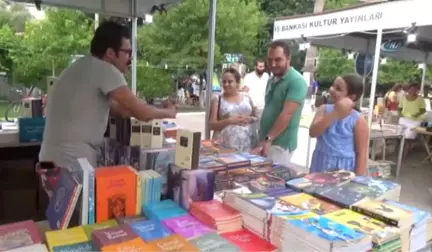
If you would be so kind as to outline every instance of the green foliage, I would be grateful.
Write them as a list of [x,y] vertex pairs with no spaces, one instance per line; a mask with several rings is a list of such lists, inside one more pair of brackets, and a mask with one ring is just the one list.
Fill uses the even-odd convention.
[[317,72],[317,78],[321,81],[332,82],[336,77],[344,74],[353,73],[355,70],[354,60],[349,60],[346,55],[343,54],[341,50],[332,49],[326,48],[320,48],[319,60]]
[[10,51],[14,49],[14,47],[16,47],[18,40],[13,30],[9,25],[5,24],[0,28],[0,71],[9,72],[12,70],[13,61],[12,60],[10,56]]
[[[185,66],[187,65],[191,68],[205,68],[207,63],[208,41],[209,17],[209,0],[184,0],[176,7],[169,9],[167,15],[156,14],[154,17],[154,23],[141,28],[139,32],[139,48],[142,59],[152,64]],[[266,20],[265,16],[261,13],[256,1],[230,0],[217,0],[217,14],[215,60],[216,64],[221,64],[223,53],[243,53],[247,59],[253,59],[254,41],[262,25]]]
[[29,86],[37,86],[43,89],[47,86],[45,84],[46,77],[54,72],[57,76],[69,63],[71,55],[86,53],[93,33],[93,25],[82,12],[68,9],[58,10],[54,8],[45,10],[46,19],[42,20],[33,20],[26,23],[25,32],[19,40],[19,47],[10,54],[15,66],[14,71],[14,76],[16,81]]
[[15,32],[24,32],[25,22],[28,20],[32,18],[32,17],[28,10],[22,5],[13,3],[7,4],[2,0],[0,0],[0,26],[2,26],[6,24],[10,26]]
[[175,85],[171,74],[168,70],[148,67],[141,61],[137,67],[137,89],[138,93],[142,94],[146,99],[168,96],[172,94],[175,90]]

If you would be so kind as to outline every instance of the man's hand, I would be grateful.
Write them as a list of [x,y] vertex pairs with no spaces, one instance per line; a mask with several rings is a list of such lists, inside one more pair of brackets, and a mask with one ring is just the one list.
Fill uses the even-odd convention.
[[334,110],[338,118],[338,119],[342,119],[349,115],[351,113],[354,106],[354,102],[351,99],[347,98],[342,98],[342,99],[336,102],[334,106]]
[[256,155],[260,155],[266,157],[268,156],[270,150],[271,144],[270,142],[266,141],[260,144],[255,148],[251,150],[251,153]]

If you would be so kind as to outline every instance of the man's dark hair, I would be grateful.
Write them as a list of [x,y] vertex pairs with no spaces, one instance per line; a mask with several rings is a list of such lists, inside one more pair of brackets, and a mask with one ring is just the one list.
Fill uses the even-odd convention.
[[288,45],[288,44],[281,40],[278,40],[274,41],[269,44],[269,48],[271,49],[275,49],[279,47],[281,47],[283,49],[284,53],[287,58],[290,57],[290,49]]
[[265,64],[266,63],[265,60],[261,59],[257,59],[255,62],[255,66],[259,65],[258,64],[258,63],[262,63]]
[[93,38],[91,42],[91,47],[90,51],[92,55],[99,58],[103,58],[108,48],[112,48],[116,52],[118,52],[122,45],[122,38],[130,39],[131,37],[129,28],[118,23],[113,21],[107,21],[99,25],[100,26],[96,30]]

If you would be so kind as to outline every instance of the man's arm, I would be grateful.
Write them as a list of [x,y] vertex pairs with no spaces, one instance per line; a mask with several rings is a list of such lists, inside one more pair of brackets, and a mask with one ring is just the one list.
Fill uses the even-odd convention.
[[356,164],[355,171],[356,175],[367,175],[368,170],[367,166],[368,158],[369,133],[369,128],[367,122],[363,117],[359,117],[356,124],[355,131],[355,142],[356,160]]
[[304,79],[298,79],[291,84],[294,84],[287,92],[282,112],[279,115],[273,126],[267,135],[273,140],[277,138],[288,126],[293,116],[300,107],[300,106],[304,101],[306,97],[307,91],[307,85]]
[[122,108],[118,103],[113,100],[110,100],[110,115],[123,117],[127,118],[132,117],[132,116],[129,111]]
[[418,103],[419,111],[417,114],[413,115],[414,117],[418,117],[426,113],[426,105],[423,97],[420,96],[418,99],[419,99]]
[[176,114],[176,108],[166,109],[160,109],[147,104],[136,97],[132,92],[127,86],[123,86],[114,90],[109,93],[110,97],[117,105],[118,106],[117,111],[124,115],[137,118],[138,120],[145,121],[156,119],[171,118],[175,118]]

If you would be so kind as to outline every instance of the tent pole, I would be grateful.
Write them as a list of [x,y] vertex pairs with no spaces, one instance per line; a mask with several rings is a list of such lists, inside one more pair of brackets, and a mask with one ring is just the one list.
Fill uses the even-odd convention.
[[97,13],[96,12],[94,16],[95,20],[94,24],[95,26],[95,30],[98,28],[99,24],[99,14]]
[[206,107],[205,128],[205,139],[210,139],[209,117],[210,113],[211,106],[213,82],[214,60],[215,40],[216,18],[216,12],[217,0],[210,0],[209,15],[209,24],[210,22],[209,30],[209,34],[208,57],[207,77],[206,98]]
[[[366,80],[367,76],[364,72],[363,75],[363,89],[364,87],[361,97],[359,106],[360,110],[363,106],[364,99],[364,95],[366,83]],[[370,43],[370,39],[367,40],[366,49],[366,55],[369,55],[369,49]],[[366,69],[366,66],[367,64],[365,59],[364,64],[364,69]]]
[[382,39],[382,35],[383,31],[382,29],[378,29],[377,33],[375,50],[372,80],[371,85],[370,98],[368,116],[368,123],[369,129],[371,129],[373,113],[374,111],[374,104],[376,89],[377,82],[378,76],[378,72],[380,64],[380,55]]
[[422,70],[421,86],[420,91],[423,96],[424,91],[425,79],[426,79],[427,67],[428,53],[425,53],[425,59],[423,63],[424,64]]
[[137,2],[136,0],[132,0],[132,12],[133,16],[132,21],[132,56],[131,54],[132,60],[131,76],[132,80],[131,87],[132,92],[136,95],[137,93],[137,14]]

